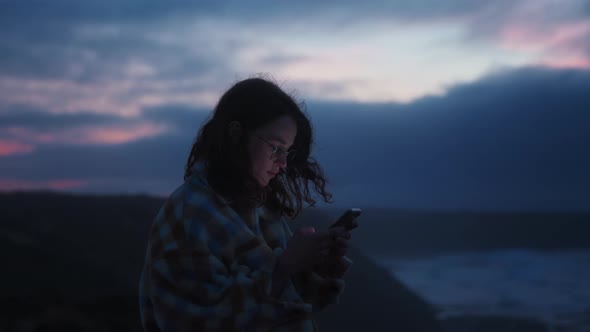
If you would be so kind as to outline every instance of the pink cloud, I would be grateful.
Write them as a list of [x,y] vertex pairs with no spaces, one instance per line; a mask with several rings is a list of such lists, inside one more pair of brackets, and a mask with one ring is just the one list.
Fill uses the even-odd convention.
[[167,127],[165,126],[147,123],[126,127],[110,127],[78,128],[69,135],[68,140],[75,137],[79,138],[76,142],[76,144],[119,144],[137,140],[143,138],[155,136],[166,131]]
[[511,48],[532,49],[545,49],[549,47],[554,47],[559,46],[580,50],[578,41],[587,37],[590,33],[590,22],[580,22],[576,23],[572,23],[555,26],[551,28],[541,27],[534,24],[519,23],[515,24],[510,24],[502,28],[500,32],[500,37],[504,45]]
[[[145,107],[169,104],[188,104],[209,107],[215,105],[221,88],[217,87],[204,88],[201,86],[215,86],[204,78],[164,81],[140,79],[134,76],[121,79],[118,75],[114,74],[112,79],[90,82],[82,84],[74,80],[64,79],[48,79],[15,77],[0,74],[0,99],[6,104],[35,106],[47,110],[52,113],[95,113],[110,114],[128,117],[138,116]],[[127,70],[123,65],[117,73]]]
[[586,56],[573,56],[569,57],[565,57],[547,58],[542,62],[546,66],[556,68],[569,68],[576,69],[574,68],[590,69],[590,57]]
[[20,142],[12,140],[0,140],[0,157],[13,155],[20,154],[24,154],[29,153],[35,149],[33,145]]
[[55,144],[76,145],[109,145],[120,144],[158,135],[167,131],[168,126],[149,123],[138,123],[138,124],[119,126],[83,126],[61,130],[42,132],[37,131],[24,127],[8,127],[3,131],[17,144],[32,146],[51,143]]
[[541,63],[552,67],[567,68],[590,68],[590,54],[587,54],[588,42],[590,39],[590,22],[582,21],[584,22],[567,23],[545,27],[539,24],[531,24],[523,23],[509,24],[500,30],[499,37],[502,46],[512,50],[535,53],[539,55]]
[[0,191],[30,190],[65,190],[76,189],[86,185],[90,182],[86,180],[70,179],[63,179],[44,181],[16,180],[17,179],[0,179]]

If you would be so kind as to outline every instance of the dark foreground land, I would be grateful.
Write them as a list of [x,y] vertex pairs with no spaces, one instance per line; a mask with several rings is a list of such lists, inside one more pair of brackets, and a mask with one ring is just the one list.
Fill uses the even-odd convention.
[[[0,331],[141,331],[137,303],[137,282],[142,264],[150,223],[163,202],[162,198],[143,196],[84,196],[49,193],[0,193],[0,257],[2,261],[2,277],[0,285]],[[552,250],[575,248],[590,248],[590,215],[576,215],[455,213],[449,214],[384,210],[368,210],[363,216],[362,227],[355,231],[354,244],[349,256],[354,260],[353,268],[346,277],[347,287],[340,304],[328,308],[319,315],[319,324],[322,331],[470,331],[549,331],[539,322],[513,317],[459,317],[443,320],[436,320],[436,309],[368,258],[373,254],[419,255],[458,251],[519,247]],[[293,226],[312,224],[321,229],[342,211],[319,211],[310,209]]]

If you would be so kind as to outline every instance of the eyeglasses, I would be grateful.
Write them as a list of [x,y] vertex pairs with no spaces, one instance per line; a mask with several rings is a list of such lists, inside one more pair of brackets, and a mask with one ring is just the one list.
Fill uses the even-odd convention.
[[285,158],[285,160],[291,161],[294,159],[295,155],[295,150],[290,150],[286,151],[275,145],[269,142],[265,139],[257,135],[255,135],[256,137],[265,143],[270,147],[272,148],[272,151],[271,158],[276,159],[274,160]]

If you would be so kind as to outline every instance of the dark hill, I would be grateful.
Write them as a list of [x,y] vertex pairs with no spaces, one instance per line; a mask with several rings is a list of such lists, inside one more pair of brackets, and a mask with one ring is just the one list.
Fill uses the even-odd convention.
[[[137,282],[143,259],[150,224],[164,200],[145,196],[81,196],[52,193],[2,193],[0,197],[0,241],[4,266],[10,266],[3,273],[0,289],[0,331],[32,330],[55,331],[140,331],[137,303]],[[371,331],[390,331],[394,326],[396,330],[429,332],[439,330],[432,307],[357,249],[352,248],[350,254],[355,263],[346,278],[347,288],[340,304],[329,308],[318,317],[323,331],[359,330],[370,326]],[[317,215],[317,210],[301,219],[301,224],[311,223],[309,215]]]
[[[549,250],[590,249],[590,213],[548,213],[526,212],[511,213],[503,212],[480,212],[474,211],[462,212],[409,211],[385,209],[365,209],[359,220],[360,227],[354,231],[354,242],[368,254],[387,255],[443,254],[448,252],[490,250],[522,248],[523,249]],[[343,211],[333,209],[322,212],[332,219],[337,218]],[[312,210],[307,214],[310,219],[326,219],[321,216],[315,216],[316,211]]]

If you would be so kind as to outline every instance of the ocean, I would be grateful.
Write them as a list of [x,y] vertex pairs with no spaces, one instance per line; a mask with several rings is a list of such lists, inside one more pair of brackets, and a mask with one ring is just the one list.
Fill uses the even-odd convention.
[[512,249],[504,250],[459,253],[409,258],[391,257],[384,256],[376,257],[377,262],[391,271],[392,275],[434,305],[440,318],[465,315],[498,315],[538,319],[545,323],[551,331],[590,331],[590,250],[546,251]]

